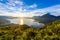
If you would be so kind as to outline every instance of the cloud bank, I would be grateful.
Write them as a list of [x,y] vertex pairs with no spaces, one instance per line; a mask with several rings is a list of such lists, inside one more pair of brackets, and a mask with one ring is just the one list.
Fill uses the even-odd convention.
[[7,0],[4,4],[3,2],[2,4],[3,0],[0,0],[0,15],[9,16],[20,17],[21,14],[22,16],[26,17],[39,16],[41,16],[49,12],[50,13],[53,15],[58,16],[60,16],[60,4],[58,5],[54,5],[46,8],[40,9],[37,8],[38,5],[35,3],[34,3],[31,5],[27,5],[21,0]]

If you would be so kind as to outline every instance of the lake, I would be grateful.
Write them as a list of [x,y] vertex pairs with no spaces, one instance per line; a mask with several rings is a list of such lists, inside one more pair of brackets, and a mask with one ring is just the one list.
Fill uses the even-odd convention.
[[41,27],[45,25],[42,23],[37,22],[33,19],[25,18],[17,18],[15,19],[7,19],[12,23],[21,25],[25,24],[29,26],[36,27]]

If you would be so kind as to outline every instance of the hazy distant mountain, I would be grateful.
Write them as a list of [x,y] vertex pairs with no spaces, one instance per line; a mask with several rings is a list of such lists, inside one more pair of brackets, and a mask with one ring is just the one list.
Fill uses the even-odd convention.
[[0,16],[0,18],[4,18],[11,19],[15,17],[7,16]]
[[52,15],[51,15],[48,13],[40,17],[43,18],[58,18],[56,16]]
[[56,20],[59,19],[60,19],[60,16],[56,16],[52,15],[49,13],[46,14],[42,16],[36,16],[32,17],[36,19],[35,20],[41,23],[42,23],[46,24]]
[[10,21],[5,18],[10,18],[6,16],[0,16],[0,25],[5,25],[10,24]]

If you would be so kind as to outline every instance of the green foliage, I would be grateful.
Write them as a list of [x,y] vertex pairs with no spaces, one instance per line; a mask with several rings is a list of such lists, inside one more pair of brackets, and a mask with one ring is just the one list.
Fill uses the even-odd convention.
[[60,20],[57,20],[57,21],[50,23],[49,24],[44,26],[45,27],[39,28],[33,28],[29,26],[25,25],[21,25],[19,26],[15,25],[11,25],[0,27],[0,40],[60,40]]

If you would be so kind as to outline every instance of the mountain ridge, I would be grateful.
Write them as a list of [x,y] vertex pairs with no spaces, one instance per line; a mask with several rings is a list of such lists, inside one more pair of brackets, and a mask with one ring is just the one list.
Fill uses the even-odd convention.
[[33,18],[40,23],[42,23],[47,24],[56,20],[60,19],[60,16],[55,16],[50,14],[50,13],[46,13],[48,14],[45,14],[41,16],[34,16]]

